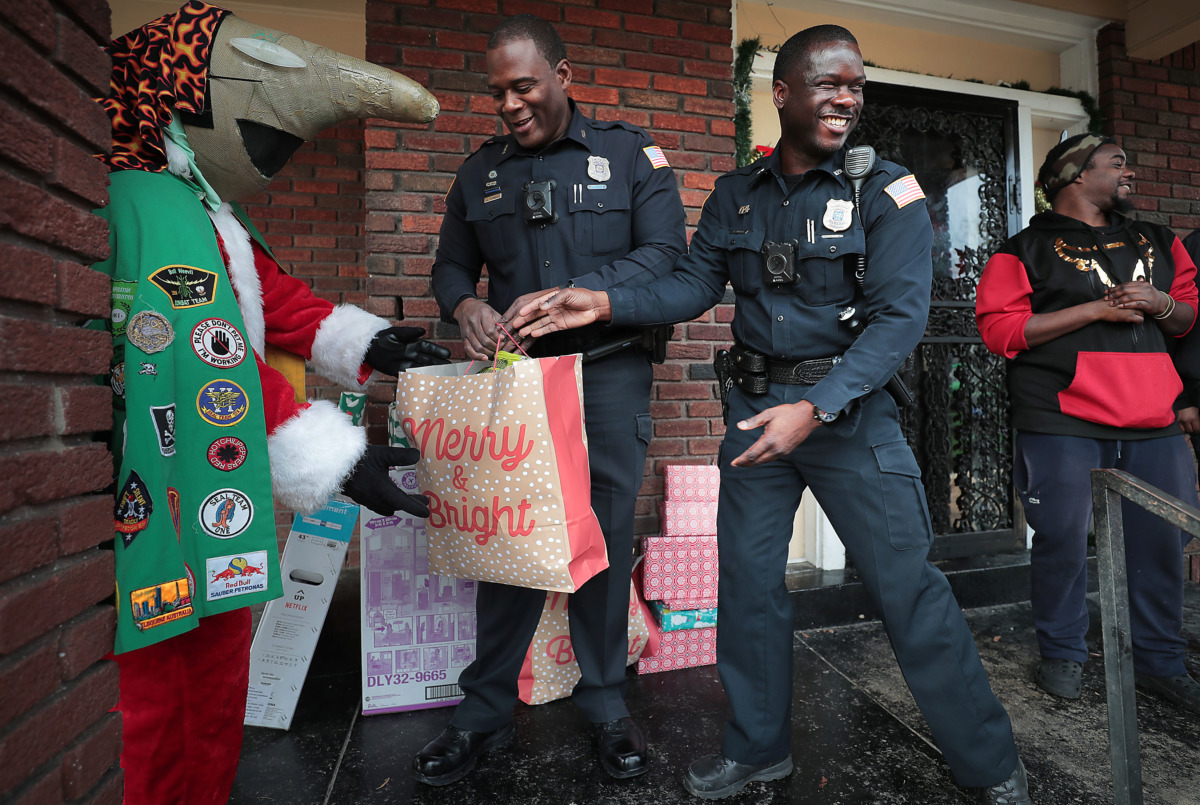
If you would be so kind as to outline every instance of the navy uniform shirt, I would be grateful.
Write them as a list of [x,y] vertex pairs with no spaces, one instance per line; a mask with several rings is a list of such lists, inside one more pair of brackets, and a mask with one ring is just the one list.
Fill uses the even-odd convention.
[[[520,295],[573,282],[578,287],[603,291],[627,283],[643,283],[670,272],[678,255],[686,250],[685,217],[674,173],[645,131],[628,123],[597,121],[583,116],[571,101],[572,119],[563,137],[538,152],[524,151],[512,135],[492,138],[463,163],[446,198],[447,207],[432,275],[432,288],[446,322],[464,298],[475,297],[482,266],[487,263],[489,305],[503,313]],[[558,222],[529,224],[524,220],[525,183],[554,180],[553,206]]]
[[[922,192],[905,168],[880,159],[862,188],[862,218],[847,205],[854,198],[851,183],[842,173],[844,149],[805,173],[792,186],[782,174],[778,152],[720,177],[706,203],[688,254],[681,258],[672,273],[635,292],[617,288],[609,291],[613,325],[666,323],[692,319],[721,300],[728,281],[737,296],[732,330],[736,342],[777,359],[804,360],[843,355],[843,359],[803,397],[826,412],[838,412],[886,382],[919,342],[927,321],[932,270],[931,258],[932,230]],[[764,282],[763,242],[797,240],[797,284],[772,288]],[[853,302],[867,330],[857,340],[838,318],[839,310]],[[864,288],[856,293],[854,256],[868,254]]]

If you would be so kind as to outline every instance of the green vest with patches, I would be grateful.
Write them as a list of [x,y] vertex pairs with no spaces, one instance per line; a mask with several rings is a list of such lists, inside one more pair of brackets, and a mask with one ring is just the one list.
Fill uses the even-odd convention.
[[[168,172],[120,171],[111,175],[110,205],[97,212],[110,223],[111,257],[94,267],[112,277],[112,314],[107,324],[115,342],[110,379],[114,405],[113,452],[116,466],[114,518],[117,589],[116,654],[144,647],[192,629],[200,618],[276,598],[282,594],[261,386],[257,365],[209,217],[192,188]],[[253,237],[262,244],[262,237],[237,210]]]

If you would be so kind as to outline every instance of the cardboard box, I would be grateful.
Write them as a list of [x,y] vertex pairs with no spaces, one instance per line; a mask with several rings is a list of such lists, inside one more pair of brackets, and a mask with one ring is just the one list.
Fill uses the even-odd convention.
[[[362,613],[362,686],[364,715],[453,705],[462,700],[462,693],[456,682],[462,670],[475,658],[476,618],[475,610],[476,582],[431,573],[428,565],[425,520],[407,515],[381,516],[364,509],[361,533]],[[415,470],[392,470],[393,477],[405,492],[416,492]]]
[[717,607],[711,607],[696,609],[676,610],[671,608],[662,601],[650,601],[650,606],[654,613],[659,629],[664,632],[711,627],[717,626]]
[[659,536],[643,538],[643,594],[646,599],[664,601],[671,609],[680,610],[716,607],[719,577],[717,540],[716,536],[691,536],[679,537]]
[[713,501],[672,501],[668,500],[663,502],[661,510],[661,536],[717,536],[717,503]]
[[681,465],[667,465],[665,469],[664,488],[665,501],[718,501],[720,477],[719,468],[715,465]]
[[359,506],[345,498],[335,497],[319,512],[310,516],[296,514],[281,560],[283,596],[267,603],[250,647],[250,671],[245,724],[287,730],[290,725],[359,515]]
[[652,656],[643,655],[638,662],[638,673],[653,673],[715,664],[716,660],[716,637],[717,631],[715,627],[665,632],[661,633],[656,651]]

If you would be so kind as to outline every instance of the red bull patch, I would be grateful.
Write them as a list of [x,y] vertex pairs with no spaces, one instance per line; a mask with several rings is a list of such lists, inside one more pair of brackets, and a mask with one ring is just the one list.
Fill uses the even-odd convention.
[[210,424],[220,427],[230,427],[241,421],[248,411],[248,396],[242,387],[235,382],[224,379],[219,379],[206,384],[197,395],[197,410],[201,417]]
[[206,599],[210,601],[255,592],[266,591],[268,584],[268,558],[266,550],[218,557],[211,557],[206,560]]
[[192,615],[194,611],[192,604],[192,587],[185,576],[155,585],[135,590],[130,593],[131,613],[136,627],[143,631]]
[[235,489],[223,489],[210,494],[202,503],[199,510],[199,525],[206,534],[221,539],[230,539],[244,533],[253,520],[254,507],[247,495]]

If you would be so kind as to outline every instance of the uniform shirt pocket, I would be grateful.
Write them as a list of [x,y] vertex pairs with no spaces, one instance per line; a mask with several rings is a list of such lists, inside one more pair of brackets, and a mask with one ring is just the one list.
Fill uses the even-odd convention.
[[[611,255],[624,256],[632,247],[631,203],[628,188],[590,180],[586,183],[574,183],[566,187],[568,217],[572,233],[571,248],[577,253],[589,256],[604,256]],[[557,193],[562,196],[564,188],[559,186]]]
[[801,241],[797,250],[797,273],[800,278],[797,289],[804,302],[812,307],[848,303],[853,299],[855,291],[854,273],[859,256],[865,254],[865,240],[861,228],[855,227],[847,231],[839,238],[816,236],[814,242]]
[[763,284],[762,279],[765,258],[761,250],[766,237],[763,229],[747,229],[727,228],[719,231],[715,245],[727,252],[729,272],[735,289],[745,292],[761,288]]
[[932,527],[918,465],[908,444],[903,440],[876,445],[872,448],[879,470],[879,493],[886,516],[889,542],[895,550],[909,550],[929,547],[931,543]]
[[515,259],[519,246],[520,229],[526,226],[517,213],[517,198],[515,194],[506,190],[500,197],[492,201],[485,201],[483,197],[468,203],[465,218],[474,231],[486,263],[511,261]]

